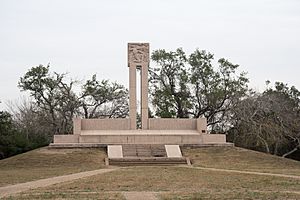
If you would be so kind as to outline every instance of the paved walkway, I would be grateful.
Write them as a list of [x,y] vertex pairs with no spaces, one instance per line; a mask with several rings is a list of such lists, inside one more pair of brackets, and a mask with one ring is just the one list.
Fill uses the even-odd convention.
[[0,187],[0,198],[3,197],[13,195],[30,189],[34,189],[36,188],[49,186],[55,184],[74,180],[99,174],[110,172],[117,169],[118,168],[112,168],[110,169],[102,169],[77,173],[73,174],[60,176],[44,179],[42,179],[34,181],[12,185],[7,186],[3,187]]

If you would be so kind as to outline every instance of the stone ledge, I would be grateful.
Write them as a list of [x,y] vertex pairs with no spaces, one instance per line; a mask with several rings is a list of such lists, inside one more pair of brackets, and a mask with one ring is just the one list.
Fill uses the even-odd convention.
[[[59,144],[50,143],[48,147],[49,148],[103,148],[107,147],[107,144],[103,144],[87,143],[57,143]],[[234,144],[232,143],[225,143],[221,144],[186,144],[180,145],[178,146],[184,147],[197,148],[214,147],[234,147]]]

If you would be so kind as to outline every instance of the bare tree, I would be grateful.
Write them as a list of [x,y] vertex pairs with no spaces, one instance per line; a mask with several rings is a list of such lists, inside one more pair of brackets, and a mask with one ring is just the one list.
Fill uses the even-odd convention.
[[285,84],[285,88],[279,87],[283,83],[276,83],[276,89],[269,88],[262,94],[257,94],[250,96],[242,101],[233,109],[235,122],[234,127],[231,132],[234,136],[234,140],[237,145],[264,151],[271,154],[287,156],[298,150],[300,147],[300,123],[299,94],[295,88],[288,88]]
[[82,116],[86,118],[103,118],[126,117],[128,114],[128,91],[121,85],[116,83],[112,83],[107,80],[98,81],[95,75],[82,86],[82,91],[77,94],[74,91],[74,86],[79,85],[79,81],[74,80],[66,81],[66,74],[52,73],[49,70],[50,66],[45,67],[41,65],[31,68],[24,76],[20,78],[19,85],[20,88],[25,91],[29,91],[30,95],[32,98],[38,111],[44,114],[39,116],[47,122],[52,129],[53,134],[62,133],[70,133],[72,130],[72,119],[76,116]]

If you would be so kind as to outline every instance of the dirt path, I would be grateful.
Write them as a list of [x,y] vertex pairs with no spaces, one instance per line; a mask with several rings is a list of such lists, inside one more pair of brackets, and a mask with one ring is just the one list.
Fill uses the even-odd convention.
[[95,175],[110,172],[119,168],[111,168],[109,169],[102,169],[77,173],[73,174],[60,176],[44,179],[42,179],[34,181],[12,185],[7,186],[3,187],[0,187],[0,198],[3,197],[8,196],[25,191],[30,189],[34,189],[36,188],[49,186],[55,184],[78,179]]
[[122,192],[122,193],[126,199],[127,200],[142,200],[140,199],[147,200],[158,200],[157,196],[157,192],[148,192],[143,191],[139,192]]
[[254,175],[271,176],[280,177],[289,178],[300,179],[300,176],[294,175],[279,174],[271,173],[258,172],[248,171],[235,170],[225,169],[214,168],[200,167],[186,166],[182,166],[185,167],[191,167],[191,168],[204,170],[215,171],[223,172],[234,173],[249,174]]

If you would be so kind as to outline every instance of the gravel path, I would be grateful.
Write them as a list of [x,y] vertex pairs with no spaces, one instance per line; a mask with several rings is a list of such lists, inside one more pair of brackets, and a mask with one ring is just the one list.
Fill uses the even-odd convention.
[[113,168],[109,169],[102,169],[77,173],[73,174],[60,176],[44,179],[42,179],[34,181],[12,185],[7,186],[3,187],[0,187],[0,198],[16,194],[30,189],[34,189],[36,188],[49,186],[55,184],[78,179],[95,175],[110,172],[117,169],[118,168]]

